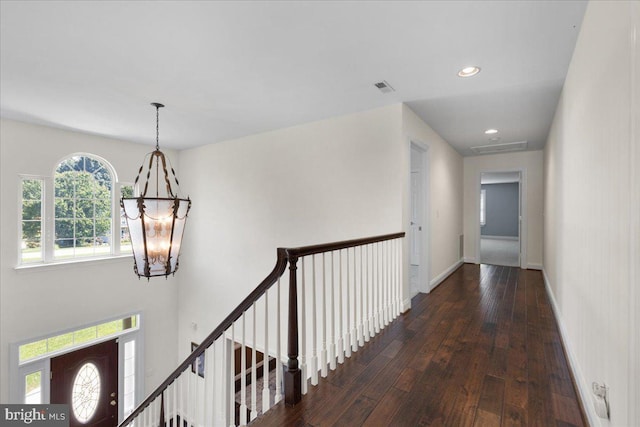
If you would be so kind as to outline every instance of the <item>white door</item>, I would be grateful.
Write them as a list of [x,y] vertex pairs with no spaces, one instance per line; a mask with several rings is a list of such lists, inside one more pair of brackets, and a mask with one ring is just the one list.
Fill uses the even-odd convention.
[[410,226],[409,235],[410,241],[409,272],[411,295],[415,295],[424,288],[423,284],[425,268],[424,261],[424,244],[425,236],[423,235],[424,207],[424,172],[423,168],[424,160],[424,152],[412,144],[411,149],[410,202]]
[[411,171],[411,178],[411,243],[410,262],[412,266],[419,266],[421,257],[421,239],[420,237],[422,229],[421,218],[421,171]]

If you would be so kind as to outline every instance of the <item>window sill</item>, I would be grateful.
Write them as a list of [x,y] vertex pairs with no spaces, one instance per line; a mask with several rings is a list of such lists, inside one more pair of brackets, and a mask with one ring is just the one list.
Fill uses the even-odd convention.
[[133,262],[133,254],[126,254],[122,255],[117,255],[95,258],[77,259],[61,261],[56,261],[45,263],[22,264],[14,267],[14,270],[18,272],[39,271],[58,270],[56,269],[67,268],[70,266],[86,266],[112,263]]

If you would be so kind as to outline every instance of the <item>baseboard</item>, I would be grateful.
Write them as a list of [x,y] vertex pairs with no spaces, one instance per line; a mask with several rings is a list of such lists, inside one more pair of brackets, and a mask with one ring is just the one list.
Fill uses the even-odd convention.
[[463,259],[464,263],[467,263],[478,264],[478,263],[475,257],[464,257]]
[[594,427],[602,425],[601,418],[598,417],[592,404],[592,393],[591,388],[588,383],[584,378],[580,369],[574,352],[569,344],[568,335],[552,289],[546,271],[542,268],[543,279],[545,286],[560,333],[563,348],[569,363],[569,368],[571,371],[576,385],[578,389],[578,393],[583,412],[587,417],[588,424]]
[[481,239],[505,240],[509,240],[516,241],[520,238],[517,236],[505,236],[487,235],[481,235]]
[[527,265],[527,269],[536,270],[543,270],[543,268],[542,264],[530,263],[528,264]]
[[403,314],[411,309],[411,299],[407,299],[403,300],[401,310]]
[[459,260],[442,273],[430,281],[429,288],[430,292],[441,283],[464,263],[463,259],[459,259]]

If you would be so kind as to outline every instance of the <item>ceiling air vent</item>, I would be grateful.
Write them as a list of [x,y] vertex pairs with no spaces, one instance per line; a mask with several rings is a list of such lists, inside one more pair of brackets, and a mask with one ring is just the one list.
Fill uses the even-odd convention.
[[387,93],[395,91],[395,89],[389,85],[389,83],[384,80],[383,81],[375,83],[373,84],[383,93]]
[[527,141],[522,141],[518,142],[506,143],[478,146],[470,147],[471,151],[475,154],[487,154],[507,152],[516,151],[521,151],[527,149]]

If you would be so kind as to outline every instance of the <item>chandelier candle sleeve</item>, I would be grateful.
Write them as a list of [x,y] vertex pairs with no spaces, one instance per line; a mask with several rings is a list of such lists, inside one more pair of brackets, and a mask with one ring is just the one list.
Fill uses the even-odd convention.
[[[167,170],[167,160],[164,154],[159,150],[157,125],[156,150],[148,154],[139,170],[138,176],[135,183],[138,189],[138,182],[146,164],[148,168],[142,193],[135,197],[121,199],[121,206],[129,228],[132,243],[134,258],[134,271],[140,277],[167,276],[176,272],[179,265],[179,254],[187,216],[191,206],[190,198],[179,198],[177,192],[172,189],[172,181],[178,189],[179,185],[173,169],[171,167],[171,178]],[[155,176],[155,197],[147,197],[150,188],[149,181],[153,171]],[[162,170],[165,186],[160,183],[160,170]],[[158,110],[163,105],[155,103],[158,121]],[[161,186],[167,194],[160,194]],[[154,182],[150,187],[154,188]]]

